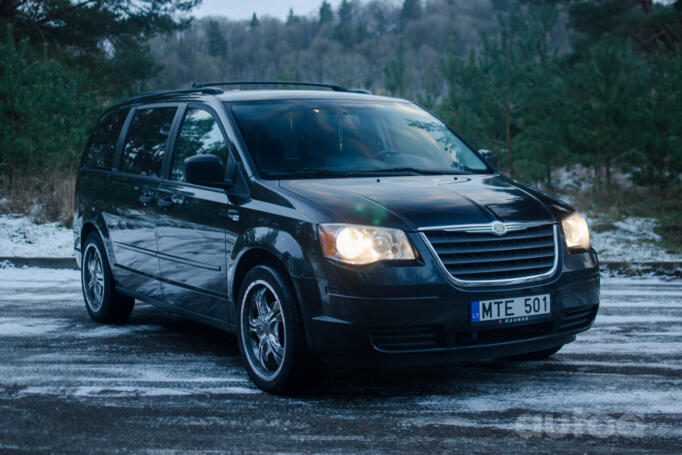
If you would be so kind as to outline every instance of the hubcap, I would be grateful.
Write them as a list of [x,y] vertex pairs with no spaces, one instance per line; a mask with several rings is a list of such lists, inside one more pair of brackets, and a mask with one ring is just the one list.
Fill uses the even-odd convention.
[[285,324],[280,300],[273,288],[266,281],[258,280],[250,284],[245,293],[241,311],[241,335],[247,359],[253,371],[261,378],[269,380],[276,376],[282,367],[285,355]]
[[99,311],[102,306],[104,294],[104,277],[103,266],[101,256],[99,251],[95,244],[90,244],[86,250],[83,259],[82,273],[83,287],[86,303],[93,312]]

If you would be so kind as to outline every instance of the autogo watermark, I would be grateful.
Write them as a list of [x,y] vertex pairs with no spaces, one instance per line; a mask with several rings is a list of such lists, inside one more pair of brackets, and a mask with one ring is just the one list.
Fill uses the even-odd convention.
[[544,436],[557,439],[568,437],[589,437],[602,438],[615,437],[638,438],[643,437],[645,425],[642,416],[629,414],[587,414],[580,410],[576,410],[571,413],[526,413],[519,416],[515,423],[515,429],[518,435],[525,439]]

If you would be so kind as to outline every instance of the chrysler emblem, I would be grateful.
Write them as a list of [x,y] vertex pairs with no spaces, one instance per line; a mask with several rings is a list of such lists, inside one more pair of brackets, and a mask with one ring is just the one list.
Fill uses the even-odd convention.
[[492,225],[492,229],[494,233],[498,235],[502,235],[506,233],[507,229],[506,225],[504,223],[500,222],[494,222]]

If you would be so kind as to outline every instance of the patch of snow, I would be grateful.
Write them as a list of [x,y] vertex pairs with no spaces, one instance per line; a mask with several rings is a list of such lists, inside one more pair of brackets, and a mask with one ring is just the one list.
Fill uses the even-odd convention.
[[115,326],[103,325],[105,326],[95,326],[94,328],[84,331],[79,330],[76,336],[85,338],[92,337],[97,337],[101,338],[123,336],[138,332],[150,332],[163,330],[163,327],[158,325],[137,325]]
[[600,292],[602,296],[607,296],[638,297],[648,297],[652,298],[665,297],[675,297],[682,298],[682,293],[673,291],[651,291],[647,290],[643,291],[627,290],[612,290],[609,289],[605,290],[601,290]]
[[637,340],[632,342],[618,341],[611,341],[607,343],[603,343],[593,342],[585,337],[583,337],[574,342],[564,346],[560,352],[565,355],[572,354],[606,354],[611,356],[616,354],[627,355],[637,355],[637,352],[647,356],[654,355],[675,355],[682,351],[682,342],[672,342],[668,341],[662,342],[645,342]]
[[592,173],[588,168],[578,165],[554,169],[551,176],[553,185],[559,188],[563,188],[569,194],[562,195],[562,199],[568,202],[572,199],[571,195],[577,192],[583,192],[589,190],[593,187],[593,182]]
[[78,270],[66,269],[53,269],[28,267],[22,268],[9,267],[5,269],[0,270],[0,288],[6,288],[10,287],[14,289],[21,287],[29,288],[35,284],[40,283],[55,283],[72,284],[80,288],[80,273]]
[[[519,397],[523,397],[523,409],[540,412],[553,409],[557,412],[569,412],[575,408],[592,409],[614,413],[627,409],[630,413],[651,414],[675,414],[679,412],[679,402],[682,398],[682,390],[656,390],[655,383],[661,381],[652,379],[652,387],[642,386],[623,391],[616,386],[606,386],[599,390],[590,390],[594,383],[586,381],[579,381],[560,390],[556,387],[547,387],[546,384],[560,383],[564,379],[564,375],[545,374],[541,379],[516,383],[512,383],[508,388],[500,388],[496,390],[486,390],[482,387],[466,396],[453,397],[440,395],[431,396],[417,403],[417,406],[463,412],[499,412],[520,408]],[[620,382],[621,378],[614,375],[604,375],[604,383],[609,384],[609,379],[613,380],[611,384]]]
[[185,388],[159,387],[151,387],[147,385],[138,387],[132,386],[122,386],[118,385],[106,386],[78,386],[74,387],[60,386],[29,386],[22,389],[18,394],[23,396],[28,395],[48,395],[81,397],[131,397],[142,396],[149,397],[172,396],[183,396],[199,394],[225,395],[262,394],[259,389],[236,386],[217,387],[219,388],[198,389],[190,387]]
[[[613,223],[614,228],[603,232],[590,232],[591,245],[597,252],[601,261],[630,262],[682,262],[682,256],[668,253],[659,244],[661,237],[655,233],[656,222],[655,218],[637,217],[629,217]],[[599,218],[593,218],[586,216],[588,225],[593,226],[599,222]]]
[[79,293],[61,293],[57,294],[43,293],[28,293],[14,294],[7,296],[5,300],[9,302],[18,301],[49,301],[70,300],[77,299],[82,295]]
[[60,330],[67,326],[67,321],[63,320],[43,318],[8,318],[4,317],[0,319],[0,334],[5,337],[27,337],[44,336],[54,331]]
[[656,290],[673,286],[679,286],[682,282],[679,278],[652,276],[634,276],[630,277],[616,276],[614,277],[604,277],[602,281],[602,288],[611,287],[622,289],[626,287],[635,287],[639,290],[644,285],[649,285],[654,287],[654,290]]
[[55,222],[42,224],[37,224],[28,217],[3,214],[0,217],[0,256],[9,257],[73,257],[73,231]]

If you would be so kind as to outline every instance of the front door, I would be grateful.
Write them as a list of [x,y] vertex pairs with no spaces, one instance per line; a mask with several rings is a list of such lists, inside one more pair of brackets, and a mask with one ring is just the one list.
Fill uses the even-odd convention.
[[212,154],[218,156],[226,166],[230,160],[230,152],[219,121],[208,108],[189,105],[186,110],[175,141],[168,179],[163,181],[159,188],[157,231],[158,253],[164,297],[167,302],[193,312],[222,321],[226,321],[228,296],[226,269],[228,251],[226,239],[227,213],[230,206],[225,190],[194,185],[185,182],[183,167],[185,159],[198,154]]
[[123,147],[118,171],[113,172],[110,180],[109,209],[104,213],[114,254],[113,270],[118,282],[124,287],[142,295],[162,299],[161,288],[158,280],[159,272],[155,227],[157,219],[157,209],[158,189],[169,135],[178,106],[165,106],[137,108],[132,112]]

